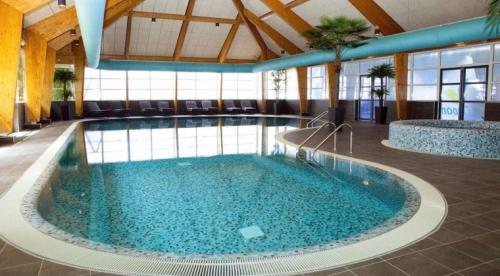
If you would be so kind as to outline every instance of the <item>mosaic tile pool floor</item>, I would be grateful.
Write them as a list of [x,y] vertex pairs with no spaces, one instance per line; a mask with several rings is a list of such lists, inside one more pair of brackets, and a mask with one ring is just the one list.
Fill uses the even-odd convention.
[[277,153],[269,154],[232,154],[193,158],[180,158],[135,162],[123,162],[88,165],[82,161],[78,144],[74,142],[69,144],[51,180],[51,191],[42,193],[38,207],[43,217],[59,228],[77,237],[120,248],[185,255],[207,256],[233,254],[251,254],[258,253],[279,254],[286,251],[319,249],[323,246],[339,245],[366,238],[376,228],[379,233],[386,231],[409,219],[418,206],[418,195],[409,185],[401,186],[400,180],[383,172],[341,160],[336,161],[335,178],[317,172],[289,155]]

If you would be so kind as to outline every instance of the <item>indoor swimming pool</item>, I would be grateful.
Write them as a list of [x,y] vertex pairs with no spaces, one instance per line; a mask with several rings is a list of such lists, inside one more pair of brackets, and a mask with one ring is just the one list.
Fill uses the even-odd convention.
[[[364,254],[381,254],[376,250],[385,250],[379,245],[375,245],[376,251],[370,252],[370,243],[409,224],[428,203],[421,191],[431,187],[415,186],[411,177],[394,173],[347,157],[307,153],[307,163],[296,157],[296,147],[277,141],[278,134],[300,128],[306,121],[289,118],[265,117],[234,117],[167,118],[92,120],[74,125],[47,168],[22,200],[22,216],[41,234],[64,247],[70,245],[92,253],[85,256],[97,262],[97,255],[143,261],[172,262],[182,266],[203,262],[248,262],[253,265],[261,259],[273,261],[265,265],[272,266],[275,260],[294,266],[287,258],[308,258],[315,254],[339,254],[335,252],[367,241],[366,252],[359,252],[347,258],[363,258]],[[325,262],[332,262],[329,256],[300,268],[280,268],[292,271],[310,270],[325,266]],[[395,241],[391,246],[411,242],[413,238]],[[419,231],[419,235],[429,233],[429,229]],[[102,269],[94,263],[91,269]],[[438,215],[445,210],[440,205]]]

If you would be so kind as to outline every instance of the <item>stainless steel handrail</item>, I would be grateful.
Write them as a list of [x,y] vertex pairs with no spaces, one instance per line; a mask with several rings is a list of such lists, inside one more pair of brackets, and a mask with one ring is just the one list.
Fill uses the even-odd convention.
[[300,151],[301,148],[320,131],[321,131],[322,128],[329,125],[334,127],[334,128],[336,127],[334,123],[330,122],[325,122],[316,130],[303,141],[298,147],[298,151]]
[[349,153],[352,154],[353,133],[353,129],[351,125],[347,123],[344,123],[339,126],[331,133],[324,139],[321,142],[321,143],[316,146],[313,151],[313,154],[324,144],[329,140],[331,136],[334,136],[334,151],[336,151],[337,147],[337,132],[345,126],[347,126],[350,130],[350,149]]
[[326,115],[328,114],[328,111],[325,111],[323,112],[314,118],[310,121],[308,122],[306,126],[309,127],[310,127],[315,123],[320,120]]

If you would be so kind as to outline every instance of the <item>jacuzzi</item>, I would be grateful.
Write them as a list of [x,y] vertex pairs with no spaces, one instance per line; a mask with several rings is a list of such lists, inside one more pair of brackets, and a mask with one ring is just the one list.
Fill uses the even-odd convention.
[[405,120],[392,122],[389,127],[389,140],[386,145],[401,149],[425,153],[452,156],[478,158],[487,158],[500,159],[500,122],[484,121],[486,122],[466,121],[430,120]]

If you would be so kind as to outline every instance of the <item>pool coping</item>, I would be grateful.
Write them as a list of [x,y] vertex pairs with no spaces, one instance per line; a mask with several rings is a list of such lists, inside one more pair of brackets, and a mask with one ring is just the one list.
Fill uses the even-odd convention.
[[[282,257],[242,260],[198,260],[194,262],[188,259],[182,260],[169,260],[147,257],[130,256],[94,250],[68,243],[42,233],[33,227],[24,217],[21,211],[21,205],[24,197],[43,173],[47,165],[56,155],[79,124],[88,120],[80,120],[71,124],[44,152],[0,200],[0,207],[3,211],[0,215],[0,221],[9,222],[0,228],[0,234],[5,240],[26,252],[62,264],[99,271],[133,275],[194,274],[234,274],[283,275],[319,271],[358,262],[394,251],[424,238],[439,228],[447,212],[447,206],[444,198],[439,191],[431,185],[419,178],[406,172],[380,164],[350,157],[326,152],[321,153],[372,166],[392,173],[404,179],[413,185],[421,195],[421,206],[410,220],[402,225],[383,234],[360,242],[328,250]],[[297,146],[282,137],[298,129],[277,134],[277,141],[293,146]]]

